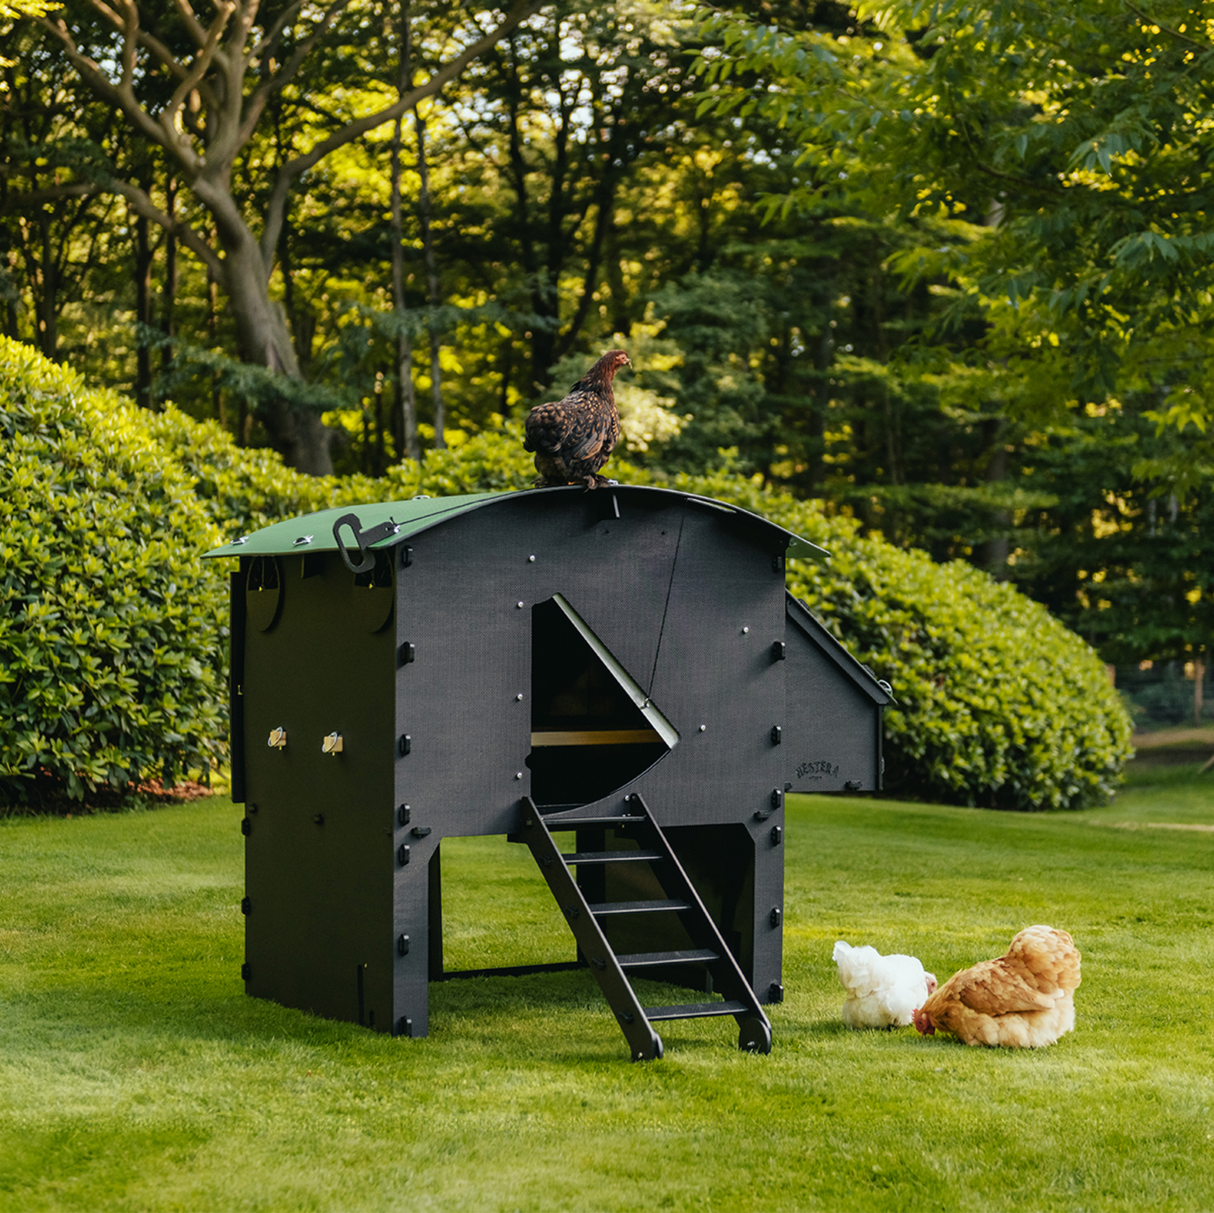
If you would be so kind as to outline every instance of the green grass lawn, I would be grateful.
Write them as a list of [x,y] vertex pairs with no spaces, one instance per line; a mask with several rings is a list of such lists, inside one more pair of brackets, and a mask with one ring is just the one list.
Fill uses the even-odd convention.
[[[738,1053],[732,1019],[664,1025],[665,1059],[636,1065],[586,973],[451,982],[431,987],[431,1037],[395,1040],[244,997],[238,975],[242,956],[240,809],[221,800],[127,814],[0,822],[0,1202],[2,1210],[573,1210],[1076,1210],[1214,1210],[1214,831],[1157,827],[1214,825],[1214,780],[1190,765],[1137,772],[1115,806],[1082,814],[1025,816],[861,800],[789,798],[784,1003],[770,1009],[776,1042],[770,1057]],[[831,948],[837,938],[917,955],[940,976],[1002,951],[1016,930],[1039,921],[1071,930],[1084,958],[1075,1032],[1047,1051],[970,1050],[949,1038],[845,1030]],[[448,967],[566,959],[573,948],[526,851],[494,838],[444,843]]]

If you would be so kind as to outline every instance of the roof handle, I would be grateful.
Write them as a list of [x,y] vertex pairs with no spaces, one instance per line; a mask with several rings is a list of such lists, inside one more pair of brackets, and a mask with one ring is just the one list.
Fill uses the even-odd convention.
[[[375,554],[367,549],[373,544],[400,531],[400,526],[391,519],[366,530],[362,530],[360,519],[356,513],[350,512],[339,517],[333,524],[333,536],[342,559],[348,569],[355,574],[371,572],[375,564]],[[340,531],[343,526],[348,526],[352,532],[359,556],[357,565],[351,558],[350,552],[343,543]]]

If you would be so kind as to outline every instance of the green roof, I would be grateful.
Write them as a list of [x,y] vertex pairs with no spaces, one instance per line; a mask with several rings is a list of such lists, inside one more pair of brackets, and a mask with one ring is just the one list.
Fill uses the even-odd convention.
[[[206,552],[205,557],[264,555],[339,550],[333,531],[334,524],[345,515],[356,514],[363,532],[383,523],[391,523],[395,529],[370,546],[374,548],[388,547],[450,519],[479,508],[524,494],[586,491],[578,486],[462,495],[437,498],[417,497],[403,501],[345,505],[285,520]],[[640,492],[669,494],[751,519],[765,527],[782,532],[788,539],[786,554],[793,557],[821,558],[830,555],[826,550],[756,515],[723,502],[673,490],[620,485],[619,489],[632,493]]]

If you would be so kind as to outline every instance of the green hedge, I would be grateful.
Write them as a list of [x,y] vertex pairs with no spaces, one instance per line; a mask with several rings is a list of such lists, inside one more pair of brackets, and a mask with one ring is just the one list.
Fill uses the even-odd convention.
[[[0,781],[32,780],[43,766],[72,787],[136,777],[213,755],[226,727],[222,721],[223,570],[202,568],[196,556],[222,534],[229,538],[289,516],[337,505],[527,487],[535,476],[516,424],[391,470],[385,478],[312,478],[287,470],[271,452],[240,450],[218,425],[196,423],[179,412],[141,413],[110,395],[86,392],[75,378],[11,344],[0,347],[5,432],[24,434],[13,468],[29,468],[24,509],[46,511],[65,482],[81,500],[102,496],[117,524],[104,541],[120,558],[94,566],[93,583],[73,582],[78,599],[72,613],[61,613],[62,577],[42,563],[55,551],[59,570],[72,563],[72,547],[57,530],[25,526],[23,574],[7,569],[6,590],[32,606],[20,633],[23,653],[61,654],[78,648],[79,620],[108,618],[124,602],[158,643],[124,658],[122,689],[106,691],[110,717],[147,722],[145,729],[94,734],[97,715],[65,706],[70,697],[51,674],[10,679],[14,648],[0,622],[0,675],[16,725],[5,725]],[[960,562],[939,567],[922,555],[861,536],[849,520],[825,517],[816,505],[769,492],[728,470],[704,477],[668,477],[615,460],[608,470],[626,483],[659,484],[726,500],[765,516],[831,550],[830,562],[790,561],[789,585],[858,657],[891,683],[899,703],[886,711],[887,790],[944,802],[1013,809],[1080,808],[1107,801],[1129,754],[1130,722],[1095,653],[1040,606]],[[105,491],[76,471],[55,472],[54,443],[32,432],[72,432],[79,466],[112,469]],[[152,589],[174,574],[173,625],[169,628]],[[110,678],[103,660],[85,674]]]
[[223,570],[204,567],[198,555],[219,536],[195,496],[193,480],[169,460],[149,432],[144,414],[115,396],[85,390],[78,377],[42,359],[26,346],[0,339],[0,800],[10,803],[74,797],[107,785],[116,788],[154,776],[171,778],[185,768],[204,768],[227,749],[220,643],[227,630],[221,615]]

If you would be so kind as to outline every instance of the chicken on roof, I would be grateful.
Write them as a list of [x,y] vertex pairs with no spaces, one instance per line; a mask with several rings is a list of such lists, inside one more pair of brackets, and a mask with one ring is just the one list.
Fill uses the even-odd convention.
[[524,449],[534,453],[538,488],[579,483],[592,490],[608,482],[599,473],[610,456],[620,435],[620,424],[613,391],[613,379],[620,367],[632,364],[623,350],[611,350],[602,356],[560,401],[542,404],[532,409],[525,421]]

